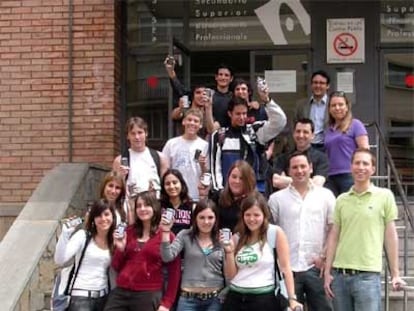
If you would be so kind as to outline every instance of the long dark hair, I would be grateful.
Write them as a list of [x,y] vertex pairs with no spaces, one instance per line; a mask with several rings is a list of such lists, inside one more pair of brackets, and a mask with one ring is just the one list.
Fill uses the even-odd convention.
[[217,238],[218,234],[218,224],[219,220],[218,217],[219,217],[217,208],[215,204],[212,200],[208,199],[203,199],[198,202],[197,203],[195,208],[192,213],[191,218],[191,222],[192,224],[190,236],[192,240],[195,240],[199,233],[199,229],[197,225],[196,219],[198,214],[207,209],[211,209],[214,214],[216,218],[215,223],[210,234],[210,236],[214,244],[217,244],[218,242]]
[[122,222],[126,222],[126,213],[123,207],[124,202],[126,193],[126,189],[124,177],[123,177],[116,171],[112,171],[108,173],[107,173],[104,178],[101,184],[99,195],[100,195],[100,198],[105,198],[105,188],[108,183],[113,181],[121,185],[121,191],[115,202],[115,206],[114,207],[116,211],[120,214]]
[[114,244],[113,241],[113,235],[116,225],[116,216],[114,208],[114,205],[105,199],[100,199],[89,204],[89,209],[88,216],[86,220],[85,227],[86,231],[91,234],[92,238],[97,235],[97,231],[96,226],[94,221],[96,217],[99,217],[102,213],[108,209],[111,213],[113,217],[113,221],[108,232],[106,237],[109,249],[112,253]]
[[164,186],[165,180],[168,175],[172,175],[174,176],[180,181],[181,185],[181,191],[179,195],[180,199],[182,203],[186,203],[190,201],[190,198],[188,192],[188,187],[180,171],[179,171],[175,169],[168,169],[164,174],[162,177],[161,182],[161,202],[166,205],[170,204],[169,203],[169,197],[166,191]]
[[236,253],[245,245],[246,245],[248,240],[252,233],[247,226],[244,221],[244,215],[246,211],[254,206],[259,207],[262,212],[264,217],[263,222],[260,228],[259,235],[260,249],[262,249],[267,239],[267,231],[269,224],[270,213],[267,201],[263,195],[257,191],[256,191],[244,198],[240,206],[241,214],[237,225],[235,231],[239,233],[240,238],[237,245],[235,252]]
[[142,237],[143,233],[143,224],[137,215],[136,208],[137,210],[137,200],[140,199],[148,206],[151,206],[153,210],[153,215],[151,220],[150,233],[150,237],[154,236],[158,229],[159,224],[161,219],[161,209],[160,204],[156,197],[156,193],[153,191],[145,191],[138,194],[135,201],[135,212],[134,216],[135,220],[135,225],[137,237]]

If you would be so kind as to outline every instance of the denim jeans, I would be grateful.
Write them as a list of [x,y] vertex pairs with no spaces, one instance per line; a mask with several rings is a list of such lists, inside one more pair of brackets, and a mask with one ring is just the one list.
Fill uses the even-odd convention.
[[353,178],[351,173],[344,173],[342,174],[332,175],[328,176],[327,180],[324,186],[332,191],[336,197],[342,193],[349,191],[351,187],[353,184]]
[[324,287],[324,279],[320,277],[320,270],[314,267],[306,271],[297,273],[294,273],[295,289],[298,300],[303,304],[306,302],[308,306],[308,311],[332,311],[331,302],[327,298],[325,294]]
[[220,311],[222,307],[222,305],[218,297],[210,298],[211,299],[202,300],[198,298],[192,298],[180,297],[178,301],[177,309],[175,310],[180,311]]
[[102,311],[104,308],[107,297],[107,295],[99,298],[94,298],[75,296],[71,296],[70,307],[69,305],[68,311]]
[[367,272],[351,275],[346,275],[338,273],[334,271],[333,274],[334,279],[331,285],[334,294],[333,305],[335,311],[381,311],[381,280],[380,273],[371,272]]
[[223,311],[268,311],[282,311],[277,308],[277,304],[274,292],[266,294],[243,294],[235,292],[230,290],[227,295],[224,302],[223,307]]

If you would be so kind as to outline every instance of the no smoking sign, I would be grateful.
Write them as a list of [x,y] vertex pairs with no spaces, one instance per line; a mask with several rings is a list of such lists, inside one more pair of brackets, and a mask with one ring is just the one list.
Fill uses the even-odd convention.
[[333,44],[334,49],[337,54],[343,56],[350,56],[354,54],[357,50],[358,46],[358,42],[355,36],[350,33],[341,33],[335,37]]
[[364,63],[365,59],[365,34],[364,19],[360,18],[353,19],[327,19],[327,63]]

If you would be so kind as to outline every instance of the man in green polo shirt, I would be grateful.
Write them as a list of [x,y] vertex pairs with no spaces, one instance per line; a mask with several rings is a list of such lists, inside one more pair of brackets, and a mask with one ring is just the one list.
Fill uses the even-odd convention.
[[389,261],[392,280],[392,286],[394,290],[399,290],[406,283],[399,277],[398,258],[398,238],[394,221],[397,217],[397,208],[393,194],[390,190],[374,186],[369,178],[374,174],[376,161],[375,157],[368,149],[357,149],[352,157],[351,170],[354,180],[354,184],[351,190],[339,196],[336,203],[334,214],[334,223],[327,240],[327,254],[325,270],[325,293],[332,298],[335,311],[381,311],[381,287],[382,253],[384,242]]

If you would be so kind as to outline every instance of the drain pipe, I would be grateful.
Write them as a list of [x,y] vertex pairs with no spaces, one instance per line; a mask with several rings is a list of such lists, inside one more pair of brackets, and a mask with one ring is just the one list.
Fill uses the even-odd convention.
[[73,118],[73,0],[69,0],[68,7],[69,5],[68,24],[68,159],[69,163],[73,163],[73,126],[72,122]]

